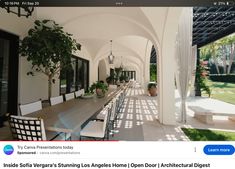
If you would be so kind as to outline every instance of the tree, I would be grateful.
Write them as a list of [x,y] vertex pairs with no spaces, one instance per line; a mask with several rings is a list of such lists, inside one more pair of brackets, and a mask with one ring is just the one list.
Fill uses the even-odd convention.
[[227,74],[230,74],[232,65],[234,61],[234,55],[235,51],[234,53],[235,49],[235,34],[228,36],[228,38],[227,45],[228,45],[230,50],[228,51],[230,51],[229,58],[229,65],[227,70]]
[[211,90],[207,84],[206,84],[208,72],[207,61],[200,61],[200,63],[197,67],[196,75],[196,79],[195,83],[198,84],[201,91],[205,91],[209,96],[209,98],[211,94]]
[[220,74],[219,65],[218,60],[222,60],[223,69],[223,73],[226,74],[230,74],[232,65],[234,61],[235,41],[235,34],[232,34],[209,44],[210,45],[207,45],[202,48],[201,49],[201,55],[203,60],[207,60],[210,58],[212,59],[216,67],[217,73]]
[[223,73],[226,74],[227,72],[227,56],[229,52],[228,48],[229,38],[227,37],[225,37],[217,41],[218,45],[220,46],[219,49],[219,50],[221,57],[223,65]]
[[72,52],[75,52],[76,50],[80,50],[81,45],[77,43],[75,39],[73,39],[71,34],[63,31],[63,27],[60,27],[55,21],[49,20],[41,20],[43,21],[36,20],[34,23],[34,28],[32,28],[28,31],[28,35],[20,42],[20,52],[21,56],[25,56],[32,64],[32,69],[26,75],[34,75],[35,72],[38,72],[42,73],[48,77],[48,99],[51,97],[52,85],[55,82],[54,75],[59,74],[61,69],[65,69],[71,67],[71,58]]
[[218,56],[218,51],[220,46],[219,46],[218,42],[214,42],[208,45],[209,49],[210,54],[211,52],[211,56],[213,60],[216,67],[217,73],[220,74],[219,65],[218,60],[219,54]]

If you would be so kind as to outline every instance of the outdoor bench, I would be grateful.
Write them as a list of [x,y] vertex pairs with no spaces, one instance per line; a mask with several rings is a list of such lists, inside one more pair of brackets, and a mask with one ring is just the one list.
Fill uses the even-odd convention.
[[188,106],[188,108],[192,110],[193,112],[194,110],[194,117],[198,120],[204,123],[209,124],[213,124],[213,116],[228,116],[229,120],[231,120],[235,121],[235,112],[230,112],[226,110],[215,110],[207,109],[202,107],[196,106]]

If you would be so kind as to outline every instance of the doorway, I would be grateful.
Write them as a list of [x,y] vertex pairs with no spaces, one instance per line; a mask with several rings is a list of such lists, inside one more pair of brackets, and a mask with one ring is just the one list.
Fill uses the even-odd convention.
[[6,113],[9,113],[15,115],[17,114],[18,92],[18,72],[19,56],[18,52],[19,44],[19,37],[17,36],[4,31],[0,30],[0,92],[0,122],[4,121]]

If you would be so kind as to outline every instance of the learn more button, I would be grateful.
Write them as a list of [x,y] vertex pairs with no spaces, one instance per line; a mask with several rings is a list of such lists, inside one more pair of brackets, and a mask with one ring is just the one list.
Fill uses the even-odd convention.
[[203,150],[206,155],[233,155],[235,151],[235,150],[234,146],[230,145],[206,145]]

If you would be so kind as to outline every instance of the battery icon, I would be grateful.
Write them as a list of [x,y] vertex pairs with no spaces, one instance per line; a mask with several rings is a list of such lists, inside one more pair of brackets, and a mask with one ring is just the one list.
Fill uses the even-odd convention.
[[235,2],[233,1],[227,1],[226,5],[227,3],[227,6],[234,6],[235,4]]

